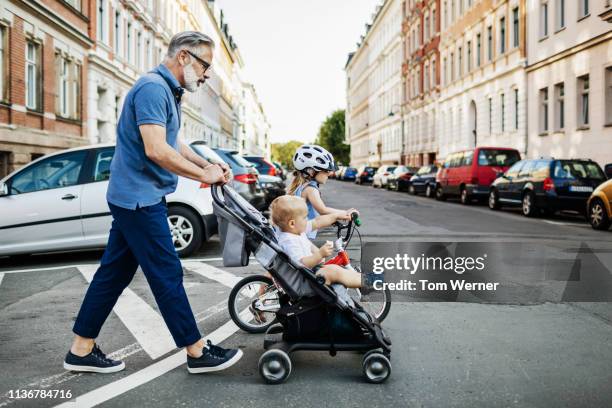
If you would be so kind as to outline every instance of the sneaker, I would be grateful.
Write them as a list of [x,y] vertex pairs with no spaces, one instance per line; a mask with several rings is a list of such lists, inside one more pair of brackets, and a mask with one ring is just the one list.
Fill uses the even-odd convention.
[[112,373],[120,371],[125,368],[124,362],[108,358],[100,349],[97,344],[94,344],[93,350],[85,356],[81,357],[74,354],[69,351],[66,356],[63,365],[66,370],[81,372]]
[[188,371],[193,374],[217,371],[225,369],[233,365],[240,360],[243,354],[240,349],[225,349],[215,345],[214,346],[210,340],[207,340],[207,346],[203,348],[203,354],[199,358],[195,358],[188,355],[187,360]]

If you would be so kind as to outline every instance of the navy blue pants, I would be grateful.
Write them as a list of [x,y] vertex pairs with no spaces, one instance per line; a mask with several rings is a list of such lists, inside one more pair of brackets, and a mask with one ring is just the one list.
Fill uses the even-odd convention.
[[165,322],[177,346],[182,347],[193,344],[201,338],[195,319],[183,286],[183,270],[173,244],[167,220],[167,207],[164,200],[158,204],[133,210],[126,209],[109,204],[113,219],[107,246],[98,269],[89,286],[73,328],[73,333],[88,338],[96,338],[121,293],[130,283],[139,265],[142,269],[152,291]]

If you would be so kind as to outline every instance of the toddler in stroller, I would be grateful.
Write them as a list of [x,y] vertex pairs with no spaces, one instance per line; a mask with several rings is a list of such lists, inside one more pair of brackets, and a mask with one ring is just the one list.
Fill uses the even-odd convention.
[[[279,324],[272,325],[266,332],[263,346],[267,351],[263,353],[259,361],[259,372],[267,383],[281,383],[289,377],[292,369],[290,353],[297,350],[311,350],[328,351],[333,356],[339,351],[365,351],[361,367],[368,382],[383,383],[391,374],[390,352],[391,342],[378,322],[369,315],[359,304],[344,296],[326,283],[327,278],[318,277],[312,270],[288,256],[279,245],[274,230],[267,219],[229,186],[213,186],[214,211],[218,218],[225,266],[244,266],[248,264],[250,253],[254,253],[257,260],[272,276],[285,294],[281,307],[276,314]],[[219,194],[219,187],[224,195],[222,199]]]

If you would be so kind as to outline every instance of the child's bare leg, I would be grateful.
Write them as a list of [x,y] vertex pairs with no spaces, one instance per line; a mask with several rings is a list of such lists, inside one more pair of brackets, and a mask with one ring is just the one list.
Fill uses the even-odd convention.
[[317,273],[325,278],[327,286],[333,283],[338,283],[343,285],[349,288],[360,288],[362,285],[361,278],[361,274],[353,270],[343,268],[338,265],[326,265],[321,268]]

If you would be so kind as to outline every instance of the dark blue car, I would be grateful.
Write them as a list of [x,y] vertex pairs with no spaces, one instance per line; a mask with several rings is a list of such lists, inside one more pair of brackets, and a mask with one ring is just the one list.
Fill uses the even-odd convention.
[[436,180],[436,175],[438,170],[437,166],[432,164],[433,165],[426,165],[421,167],[410,179],[409,192],[414,195],[424,193],[428,197],[432,197],[435,190]]
[[357,173],[357,169],[353,167],[348,167],[344,172],[342,178],[342,180],[347,181],[354,181],[356,178]]

